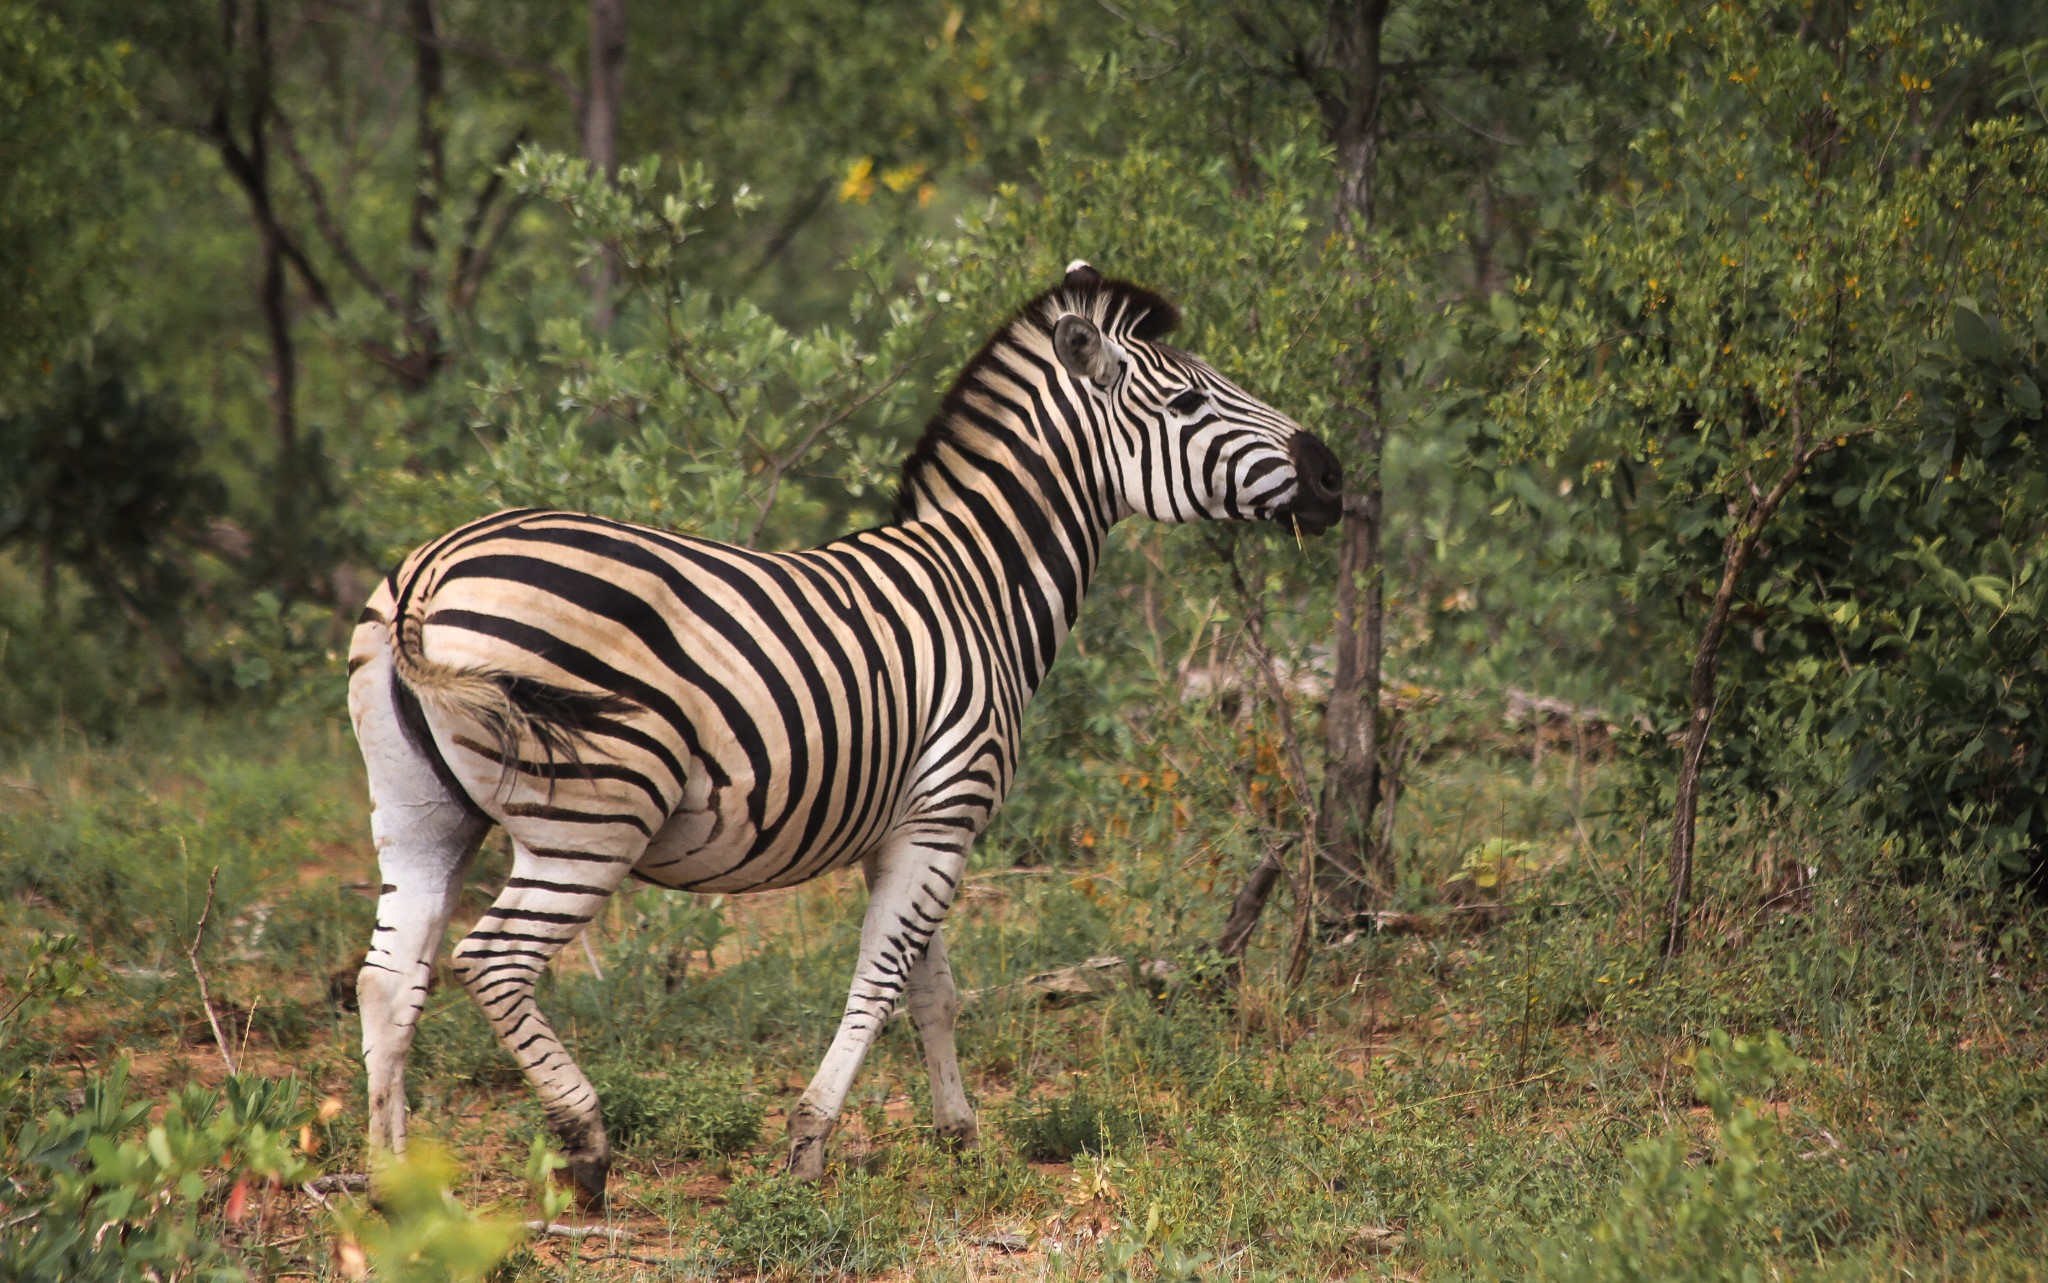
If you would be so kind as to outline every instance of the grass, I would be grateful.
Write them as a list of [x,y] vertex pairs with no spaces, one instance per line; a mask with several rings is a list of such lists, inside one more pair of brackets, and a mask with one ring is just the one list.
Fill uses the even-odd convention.
[[[2048,1031],[2041,917],[2023,906],[1963,904],[1936,889],[1859,881],[1853,838],[1739,813],[1711,827],[1698,946],[1675,963],[1655,956],[1655,846],[1590,826],[1581,808],[1600,780],[1554,754],[1537,770],[1515,746],[1472,736],[1420,767],[1403,802],[1403,902],[1429,922],[1476,898],[1513,907],[1490,930],[1359,937],[1323,946],[1301,991],[1278,985],[1283,904],[1262,930],[1238,994],[1133,989],[1060,1010],[1007,990],[968,1005],[959,1042],[985,1127],[982,1149],[955,1156],[931,1142],[921,1056],[905,1021],[886,1032],[854,1088],[822,1191],[793,1187],[774,1174],[783,1121],[838,1020],[864,900],[857,876],[717,903],[637,889],[618,898],[597,928],[601,981],[575,949],[548,976],[541,999],[605,1095],[619,1149],[611,1219],[635,1235],[630,1249],[548,1238],[515,1250],[499,1277],[600,1279],[842,1275],[894,1278],[2038,1279],[2048,1275]],[[184,955],[214,866],[221,870],[202,960],[246,1072],[300,1080],[304,1098],[339,1102],[296,1142],[329,1170],[360,1170],[364,1112],[351,979],[370,927],[368,828],[352,746],[338,725],[159,717],[109,747],[66,736],[20,746],[0,766],[0,984],[17,984],[43,932],[74,932],[95,964],[84,994],[5,1034],[0,1058],[26,1067],[3,1116],[9,1134],[126,1054],[138,1094],[224,1078]],[[1101,953],[1191,960],[1221,921],[1263,823],[1228,752],[1102,771],[1060,863],[1012,869],[1004,844],[982,853],[948,933],[963,986],[982,989]],[[466,997],[446,986],[431,995],[409,1077],[417,1124],[461,1163],[461,1200],[488,1217],[535,1215],[525,1168],[539,1112]],[[197,1201],[203,1226],[265,1269],[336,1278],[331,1224],[289,1198],[261,1232],[231,1218],[224,1176]],[[1766,894],[1757,868],[1789,847],[1823,873],[1796,894]],[[464,913],[481,912],[504,862],[494,840],[465,894]],[[1473,853],[1499,839],[1518,857],[1491,863]]]

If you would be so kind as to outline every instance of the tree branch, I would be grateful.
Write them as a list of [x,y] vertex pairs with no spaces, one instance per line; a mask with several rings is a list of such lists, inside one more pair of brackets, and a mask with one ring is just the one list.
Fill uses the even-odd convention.
[[497,204],[505,189],[503,171],[532,136],[530,130],[522,125],[498,154],[485,185],[480,191],[464,224],[449,300],[457,310],[466,313],[472,306],[494,260],[495,252],[519,206],[516,199]]
[[225,1038],[211,1001],[207,983],[199,959],[199,951],[214,898],[218,875],[218,866],[214,866],[209,877],[206,899],[191,942],[185,951],[197,981],[201,1002],[215,1041],[228,1071],[232,1075],[238,1073],[236,1062]]
[[324,186],[297,147],[293,127],[280,108],[272,104],[271,119],[276,128],[279,145],[299,178],[313,212],[316,227],[348,275],[395,314],[402,314],[403,306],[398,297],[372,274],[354,251],[327,198]]

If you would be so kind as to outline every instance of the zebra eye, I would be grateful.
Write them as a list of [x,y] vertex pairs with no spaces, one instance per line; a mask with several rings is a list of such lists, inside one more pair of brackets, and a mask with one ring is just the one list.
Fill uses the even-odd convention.
[[1188,415],[1193,413],[1208,401],[1208,394],[1201,389],[1190,388],[1175,396],[1168,404],[1168,408],[1177,414]]

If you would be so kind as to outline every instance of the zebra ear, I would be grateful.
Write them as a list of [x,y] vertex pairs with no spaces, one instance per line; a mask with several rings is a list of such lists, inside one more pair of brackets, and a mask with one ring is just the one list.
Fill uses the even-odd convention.
[[1100,285],[1104,279],[1101,274],[1086,261],[1077,259],[1068,265],[1064,278],[1064,284],[1069,288],[1082,288]]
[[1069,314],[1060,318],[1054,327],[1053,344],[1057,358],[1070,374],[1106,389],[1114,383],[1120,369],[1120,360],[1095,323],[1084,316]]

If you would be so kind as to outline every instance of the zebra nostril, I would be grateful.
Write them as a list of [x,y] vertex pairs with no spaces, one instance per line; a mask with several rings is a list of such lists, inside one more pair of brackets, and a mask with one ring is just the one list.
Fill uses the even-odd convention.
[[1343,468],[1337,457],[1322,441],[1305,430],[1296,434],[1289,444],[1289,451],[1295,461],[1303,490],[1315,499],[1331,502],[1341,499],[1343,483]]

